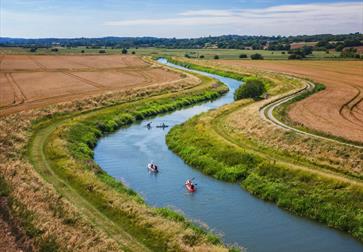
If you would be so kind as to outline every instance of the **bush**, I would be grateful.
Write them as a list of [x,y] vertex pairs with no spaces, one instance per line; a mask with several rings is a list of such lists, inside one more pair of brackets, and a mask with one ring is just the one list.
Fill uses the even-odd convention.
[[99,50],[99,53],[106,53],[106,50]]
[[219,59],[219,57],[220,56],[216,55],[215,54],[214,59]]
[[59,51],[58,48],[52,48],[51,51],[54,52],[58,52]]
[[81,50],[81,53],[85,53],[85,50]]
[[32,48],[31,47],[30,52],[36,52],[38,48]]
[[239,58],[247,58],[247,54],[241,54],[240,53]]
[[185,54],[184,57],[189,58],[191,57],[187,54]]
[[290,54],[288,57],[288,59],[302,59],[303,57],[301,55],[295,54]]
[[256,78],[248,78],[245,82],[245,84],[243,84],[235,91],[234,96],[234,100],[238,100],[246,98],[251,98],[256,99],[266,92],[266,89],[264,83],[260,80]]
[[132,51],[133,56],[135,53],[135,51]]
[[126,48],[123,48],[121,52],[123,53],[121,54],[127,54],[128,52]]
[[205,56],[204,55],[200,55],[199,59],[200,57],[202,60]]
[[253,54],[249,57],[253,60],[260,60],[264,59],[262,55],[257,53],[255,54]]

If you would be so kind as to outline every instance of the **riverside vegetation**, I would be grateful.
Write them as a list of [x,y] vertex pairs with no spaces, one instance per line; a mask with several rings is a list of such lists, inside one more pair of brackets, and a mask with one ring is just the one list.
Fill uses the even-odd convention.
[[[350,233],[359,240],[363,241],[363,190],[360,178],[361,170],[346,170],[334,165],[333,158],[325,157],[321,159],[321,153],[316,153],[310,149],[311,157],[317,157],[314,161],[309,156],[305,157],[292,148],[290,152],[286,151],[278,145],[265,144],[259,139],[280,138],[280,142],[289,143],[299,143],[299,138],[305,138],[292,132],[276,133],[269,129],[269,125],[258,117],[258,108],[262,106],[265,101],[255,102],[249,99],[244,99],[215,110],[196,116],[184,123],[171,129],[167,137],[167,144],[175,153],[182,157],[185,162],[206,174],[225,181],[239,183],[243,188],[262,199],[274,202],[279,206],[295,214],[308,217],[324,223],[330,226]],[[227,76],[239,75],[237,79],[243,79],[243,74],[235,72],[224,72],[220,69],[197,65],[189,62],[180,62],[184,66],[209,72],[217,72],[222,75]],[[277,88],[278,84],[271,80],[267,91],[273,95],[278,95],[287,91]],[[327,149],[347,149],[337,144],[327,143],[323,141],[322,146]],[[355,150],[349,154],[361,156],[363,152]],[[256,131],[263,131],[265,135],[256,138]],[[246,121],[259,121],[252,127]],[[294,83],[289,89],[296,89],[298,83]],[[254,113],[245,113],[252,107]],[[285,79],[285,86],[292,79]],[[315,140],[301,140],[308,143]],[[322,87],[318,84],[316,92]],[[355,167],[354,161],[348,161]],[[179,61],[174,59],[174,64]]]
[[[3,180],[1,187],[2,194],[7,195],[19,204],[10,204],[11,214],[16,217],[28,238],[34,243],[36,248],[42,251],[82,251],[92,249],[103,251],[116,251],[120,249],[128,251],[163,251],[167,250],[180,251],[204,250],[209,251],[228,251],[217,236],[196,226],[177,213],[167,208],[158,209],[147,206],[138,195],[104,172],[94,162],[92,149],[99,137],[141,119],[207,100],[215,99],[227,91],[227,87],[207,77],[197,77],[187,74],[183,80],[172,83],[99,96],[42,109],[6,116],[1,122],[1,136],[4,140],[1,144],[1,176]],[[19,126],[13,131],[9,125],[13,125],[15,120]]]

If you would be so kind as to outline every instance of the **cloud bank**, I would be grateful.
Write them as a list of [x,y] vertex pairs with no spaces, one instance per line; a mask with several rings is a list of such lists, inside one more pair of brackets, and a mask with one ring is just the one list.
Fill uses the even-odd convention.
[[174,26],[183,27],[187,26],[191,29],[196,29],[204,27],[224,29],[228,27],[232,32],[236,32],[242,34],[264,34],[268,35],[275,34],[291,35],[298,34],[329,33],[363,32],[363,3],[355,2],[346,2],[344,3],[322,3],[287,5],[283,5],[257,9],[246,9],[226,10],[218,9],[192,10],[179,13],[174,18],[142,19],[114,20],[103,23],[107,26],[130,27],[144,26],[151,28],[167,27]]

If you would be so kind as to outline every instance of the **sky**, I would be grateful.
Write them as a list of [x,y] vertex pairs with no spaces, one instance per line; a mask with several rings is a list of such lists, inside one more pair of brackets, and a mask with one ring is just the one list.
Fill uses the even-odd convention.
[[86,0],[0,0],[0,37],[44,38],[49,37],[69,38],[74,37],[93,37],[114,36],[129,37],[144,36],[185,38],[231,34],[246,35],[291,35],[332,33],[337,34],[356,32],[363,32],[363,0],[350,0],[346,1],[336,0],[279,0],[183,0]]

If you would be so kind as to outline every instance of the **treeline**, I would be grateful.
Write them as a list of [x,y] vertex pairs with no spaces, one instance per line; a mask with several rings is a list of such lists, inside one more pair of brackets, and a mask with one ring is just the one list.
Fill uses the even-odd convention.
[[91,38],[47,38],[35,39],[13,38],[0,37],[0,46],[44,47],[50,47],[56,45],[66,47],[76,47],[80,46],[125,48],[136,47],[154,47],[183,49],[190,48],[194,49],[203,48],[247,49],[289,50],[292,43],[301,42],[319,42],[316,46],[322,50],[335,48],[339,45],[339,48],[349,47],[363,45],[363,34],[359,33],[352,33],[346,34],[335,35],[329,34],[311,35],[287,36],[246,36],[234,35],[212,36],[206,37],[185,39],[167,38],[143,37],[113,37]]

